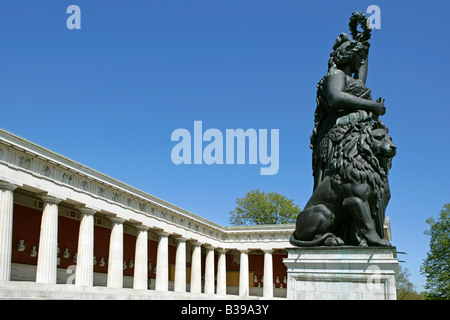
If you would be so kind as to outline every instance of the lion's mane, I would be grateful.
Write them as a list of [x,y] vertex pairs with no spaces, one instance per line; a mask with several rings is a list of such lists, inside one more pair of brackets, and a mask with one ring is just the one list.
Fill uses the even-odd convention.
[[352,182],[369,184],[372,188],[374,193],[379,200],[385,187],[386,179],[389,169],[387,165],[383,166],[374,154],[372,149],[373,141],[372,129],[383,128],[388,131],[387,127],[380,121],[375,122],[371,121],[367,121],[352,126],[344,136],[337,144],[331,160],[329,169],[326,175],[330,176],[333,182],[338,184]]

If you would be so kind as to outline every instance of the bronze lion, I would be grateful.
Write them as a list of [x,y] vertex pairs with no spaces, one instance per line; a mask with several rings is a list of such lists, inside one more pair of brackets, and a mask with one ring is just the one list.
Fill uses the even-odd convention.
[[384,214],[390,195],[388,180],[388,172],[391,166],[391,161],[396,153],[396,147],[388,133],[387,127],[379,120],[371,120],[353,124],[336,146],[328,168],[325,172],[324,178],[315,189],[305,208],[297,217],[295,232],[291,235],[290,244],[297,246],[305,246],[326,245],[330,246],[347,245],[372,246],[390,246],[389,240],[383,239],[383,230]]

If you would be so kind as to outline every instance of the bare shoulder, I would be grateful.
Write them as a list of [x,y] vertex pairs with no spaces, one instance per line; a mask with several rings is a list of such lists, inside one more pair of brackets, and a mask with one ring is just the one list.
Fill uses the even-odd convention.
[[331,81],[329,82],[338,81],[345,81],[346,79],[346,74],[341,70],[337,69],[333,69],[328,72],[324,78],[325,81]]
[[341,90],[345,87],[346,81],[346,75],[343,71],[336,69],[334,70],[330,70],[324,78],[324,88],[329,90],[334,91],[333,89],[337,90]]

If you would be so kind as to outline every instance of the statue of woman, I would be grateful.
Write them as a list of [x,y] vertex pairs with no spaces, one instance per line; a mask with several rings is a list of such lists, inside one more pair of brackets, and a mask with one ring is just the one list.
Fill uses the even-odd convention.
[[317,106],[315,114],[315,123],[310,146],[313,150],[313,163],[314,191],[325,176],[336,142],[340,141],[351,126],[358,122],[370,119],[378,120],[378,116],[385,114],[384,100],[380,99],[373,101],[371,97],[371,91],[365,85],[367,70],[369,44],[367,40],[351,40],[347,34],[341,33],[335,41],[328,65],[328,71],[318,84],[317,97]]
[[[313,164],[314,186],[313,194],[297,218],[295,231],[291,237],[290,243],[296,246],[311,246],[320,245],[337,246],[341,245],[376,246],[390,246],[389,240],[384,239],[383,225],[386,206],[390,197],[389,187],[387,178],[392,159],[395,155],[396,149],[386,127],[379,117],[387,112],[382,98],[372,101],[371,92],[365,85],[369,47],[370,30],[367,26],[367,19],[364,14],[359,12],[352,15],[349,25],[353,40],[346,34],[339,35],[334,44],[329,60],[327,73],[318,84],[317,97],[317,106],[315,114],[315,125],[311,139],[311,147],[313,151]],[[357,24],[361,24],[363,32],[357,31]]]

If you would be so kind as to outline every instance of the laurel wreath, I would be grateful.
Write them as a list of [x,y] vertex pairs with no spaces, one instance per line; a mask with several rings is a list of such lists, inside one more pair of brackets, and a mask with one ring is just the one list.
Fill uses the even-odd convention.
[[[355,41],[361,42],[369,40],[371,36],[371,30],[368,25],[368,19],[365,14],[364,12],[354,12],[350,18],[349,27],[352,37]],[[363,31],[362,32],[357,30],[358,24],[360,25]]]

